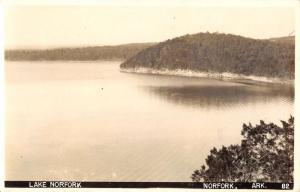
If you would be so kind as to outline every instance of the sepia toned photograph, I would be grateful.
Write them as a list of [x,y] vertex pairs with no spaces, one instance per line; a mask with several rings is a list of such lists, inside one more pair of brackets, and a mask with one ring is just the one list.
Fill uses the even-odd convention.
[[32,4],[7,3],[4,8],[4,85],[5,107],[4,111],[5,151],[5,170],[4,179],[6,187],[58,188],[63,187],[120,187],[139,188],[148,187],[229,189],[234,188],[264,189],[292,189],[294,181],[295,60],[296,6],[242,6],[175,4],[168,3],[151,5],[138,2],[131,4],[49,4],[41,2]]

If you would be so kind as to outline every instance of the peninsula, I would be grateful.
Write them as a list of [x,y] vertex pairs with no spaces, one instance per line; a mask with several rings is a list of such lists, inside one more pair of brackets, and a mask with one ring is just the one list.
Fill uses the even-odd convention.
[[221,78],[243,78],[261,81],[272,81],[276,80],[285,81],[290,81],[294,79],[295,58],[295,41],[294,36],[278,38],[264,39],[254,39],[230,34],[212,33],[200,33],[192,35],[187,35],[168,40],[149,47],[141,51],[121,64],[120,67],[122,72],[133,72],[161,74],[205,77],[205,76]]

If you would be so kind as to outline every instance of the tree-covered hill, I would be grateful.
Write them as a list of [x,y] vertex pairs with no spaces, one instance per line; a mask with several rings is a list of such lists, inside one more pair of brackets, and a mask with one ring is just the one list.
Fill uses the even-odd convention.
[[226,72],[245,75],[251,75],[269,77],[276,77],[290,79],[294,79],[294,65],[295,45],[293,40],[288,42],[277,39],[270,39],[262,40],[247,38],[240,36],[228,34],[210,33],[199,33],[192,35],[186,35],[165,41],[141,51],[136,55],[127,60],[120,65],[121,69],[131,69],[146,68],[154,70],[189,70],[197,72],[207,72],[222,73]]
[[268,39],[274,42],[286,43],[295,44],[295,36],[285,36],[287,37],[282,37],[272,38]]
[[33,50],[23,49],[25,50],[9,50],[5,51],[5,60],[14,60],[16,61],[27,60],[31,61],[36,60],[83,60],[81,61],[88,60],[98,60],[121,59],[126,59],[133,56],[140,51],[154,44],[155,43],[136,43],[134,44],[130,44],[111,46],[96,46],[92,47],[70,48],[61,48],[41,50],[37,49]]

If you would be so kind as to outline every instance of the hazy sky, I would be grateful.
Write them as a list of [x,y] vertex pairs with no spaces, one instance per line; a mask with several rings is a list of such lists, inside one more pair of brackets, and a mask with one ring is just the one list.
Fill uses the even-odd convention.
[[55,47],[122,44],[136,42],[157,42],[189,33],[190,34],[201,32],[220,32],[231,33],[254,38],[265,38],[282,36],[286,36],[295,29],[295,15],[294,8],[282,7],[213,7],[183,6],[179,7],[173,6],[140,7],[134,6],[129,7],[111,6],[89,6],[51,5],[45,6],[37,5],[20,6],[10,6],[5,8],[5,47],[10,49],[13,48],[40,48]]

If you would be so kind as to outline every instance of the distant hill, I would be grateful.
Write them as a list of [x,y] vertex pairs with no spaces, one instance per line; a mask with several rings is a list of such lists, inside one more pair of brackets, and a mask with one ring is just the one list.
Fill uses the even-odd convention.
[[272,38],[268,39],[274,42],[286,43],[295,44],[295,36],[285,36],[287,37],[282,37]]
[[20,61],[25,60],[33,61],[36,60],[83,60],[81,61],[88,60],[102,60],[119,59],[123,60],[133,56],[140,51],[151,46],[156,43],[136,43],[134,44],[128,44],[112,46],[96,46],[92,47],[70,48],[61,48],[40,50],[36,49],[28,50],[5,50],[5,59],[8,60]]
[[251,75],[269,77],[274,77],[294,79],[295,55],[295,46],[293,37],[288,37],[263,40],[252,39],[230,34],[208,33],[199,33],[192,35],[186,35],[162,42],[143,50],[136,55],[130,58],[121,64],[121,69],[135,69],[144,68],[154,70],[188,70],[198,72],[230,73],[246,75]]

